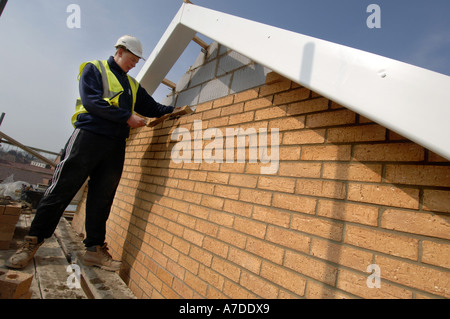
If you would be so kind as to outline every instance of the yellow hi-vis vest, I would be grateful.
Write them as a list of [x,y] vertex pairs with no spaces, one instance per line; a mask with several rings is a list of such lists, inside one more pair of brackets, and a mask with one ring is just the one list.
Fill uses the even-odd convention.
[[[89,63],[91,63],[97,67],[100,72],[102,77],[103,89],[103,99],[113,106],[119,107],[119,98],[124,90],[122,86],[116,77],[111,70],[107,61],[105,60],[100,61],[96,60],[94,61],[82,63],[79,70],[78,81],[80,78],[82,73],[85,66]],[[136,101],[137,92],[139,87],[139,83],[135,79],[128,75],[127,76],[129,80],[132,93],[132,113],[134,113],[134,108]],[[76,102],[75,112],[72,118],[72,124],[74,127],[77,120],[77,115],[84,113],[89,113],[82,104],[81,99],[82,98],[78,98]]]

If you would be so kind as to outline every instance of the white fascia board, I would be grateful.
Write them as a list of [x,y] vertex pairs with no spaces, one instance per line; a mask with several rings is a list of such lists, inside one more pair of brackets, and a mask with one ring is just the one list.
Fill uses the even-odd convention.
[[[450,77],[405,63],[341,45],[263,24],[190,4],[184,4],[152,55],[157,54],[160,46],[165,47],[164,41],[187,36],[186,29],[200,33],[210,38],[291,80],[372,120],[450,160]],[[174,22],[182,28],[173,27]],[[148,68],[143,72],[150,72],[152,68]]]
[[180,23],[185,6],[184,4],[178,12],[170,24],[160,40],[146,61],[144,65],[138,74],[136,79],[146,90],[149,94],[153,94],[192,40],[196,33],[197,32],[184,26]]

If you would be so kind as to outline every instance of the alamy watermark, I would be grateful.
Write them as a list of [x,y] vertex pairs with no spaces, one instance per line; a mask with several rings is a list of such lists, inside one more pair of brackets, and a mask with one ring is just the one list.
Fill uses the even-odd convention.
[[68,277],[66,281],[67,286],[71,289],[80,289],[81,287],[81,271],[80,267],[76,264],[71,264],[67,266],[66,271],[71,274]]
[[366,271],[372,274],[367,277],[366,283],[367,287],[372,289],[375,288],[381,288],[381,269],[378,265],[374,264],[372,264],[367,267]]
[[77,28],[77,29],[81,28],[81,9],[79,5],[77,4],[71,4],[67,6],[66,12],[71,14],[67,17],[66,24],[66,26],[70,29],[72,29]]
[[[203,122],[197,119],[194,123],[193,137],[187,128],[178,128],[174,130],[171,136],[172,141],[177,141],[171,152],[171,159],[176,163],[200,163],[203,161],[207,163],[245,163],[247,158],[246,154],[248,149],[248,162],[253,163],[270,164],[267,166],[261,166],[260,171],[261,174],[277,174],[279,167],[279,128],[272,128],[270,132],[270,145],[268,142],[269,131],[265,128],[260,128],[257,133],[256,128],[248,128],[244,130],[243,128],[227,128],[224,136],[221,130],[217,128],[209,128],[203,131]],[[205,147],[204,142],[209,142]],[[246,145],[248,139],[248,148]]]
[[367,8],[367,13],[371,13],[367,19],[366,22],[367,27],[371,29],[377,28],[377,29],[381,28],[381,7],[377,4],[370,4]]

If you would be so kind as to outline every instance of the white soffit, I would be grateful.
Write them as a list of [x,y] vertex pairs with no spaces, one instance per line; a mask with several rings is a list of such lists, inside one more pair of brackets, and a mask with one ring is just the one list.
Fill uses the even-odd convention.
[[263,24],[194,5],[184,3],[136,78],[151,94],[155,91],[197,32],[239,53],[287,78],[372,120],[425,147],[450,160],[450,77],[405,63],[341,45]]

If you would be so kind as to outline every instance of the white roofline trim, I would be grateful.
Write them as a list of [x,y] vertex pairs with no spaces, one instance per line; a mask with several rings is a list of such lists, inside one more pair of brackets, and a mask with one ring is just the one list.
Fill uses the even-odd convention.
[[450,160],[450,77],[445,75],[370,53],[227,14],[190,4],[184,3],[136,78],[151,94],[155,91],[197,32],[233,50],[299,84],[354,111]]

